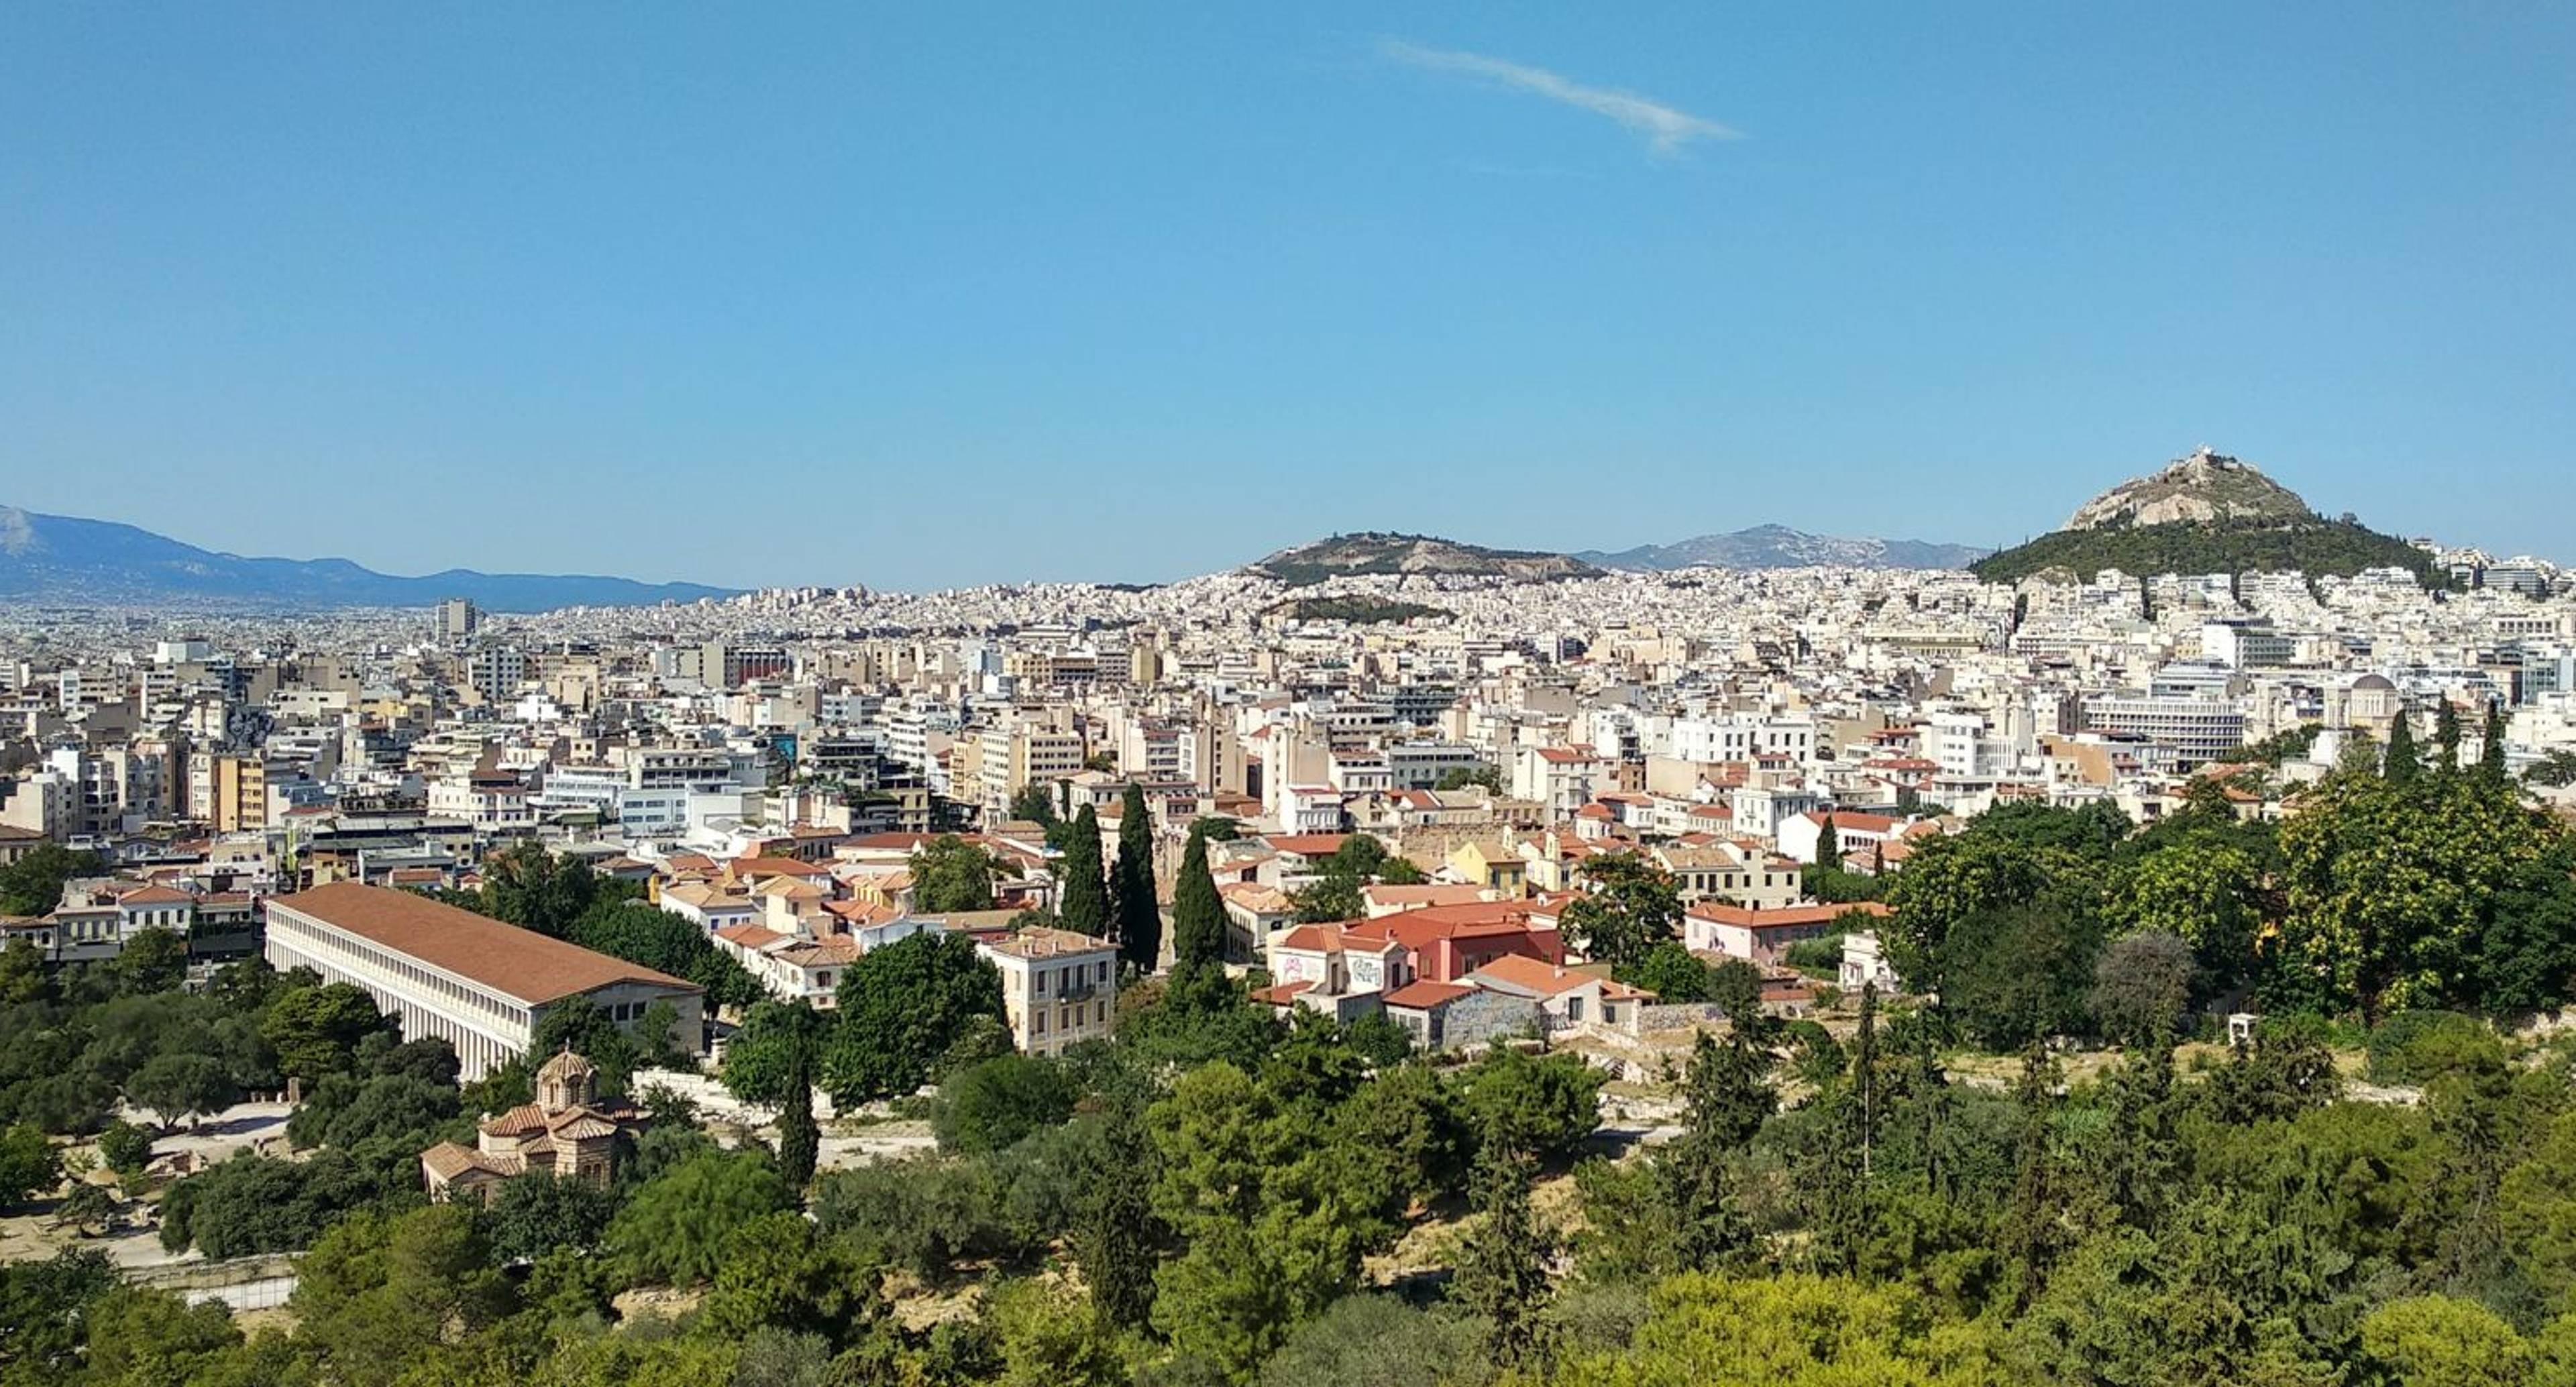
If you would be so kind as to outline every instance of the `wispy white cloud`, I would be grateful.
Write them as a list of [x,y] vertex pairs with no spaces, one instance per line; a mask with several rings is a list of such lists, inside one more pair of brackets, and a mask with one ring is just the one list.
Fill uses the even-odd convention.
[[1696,140],[1742,138],[1741,133],[1725,125],[1631,93],[1579,83],[1551,71],[1475,53],[1435,49],[1388,38],[1377,45],[1382,57],[1426,70],[1465,74],[1610,118],[1645,137],[1656,152],[1671,153]]

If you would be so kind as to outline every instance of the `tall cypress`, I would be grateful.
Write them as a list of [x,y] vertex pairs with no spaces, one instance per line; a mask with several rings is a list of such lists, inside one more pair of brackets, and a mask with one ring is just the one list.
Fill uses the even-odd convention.
[[2462,733],[2457,710],[2446,695],[2437,706],[2435,729],[2436,752],[2433,767],[2438,772],[2447,773],[2459,770]]
[[1839,871],[1843,865],[1843,857],[1840,846],[1838,830],[1832,815],[1828,814],[1824,817],[1816,849],[1815,866],[1821,871]]
[[1870,1175],[1875,1132],[1878,1080],[1877,1071],[1878,1054],[1876,1032],[1877,990],[1874,980],[1864,982],[1853,1060],[1853,1066],[1859,1121],[1859,1140],[1863,1180]]
[[1154,1152],[1134,1111],[1120,1107],[1106,1118],[1099,1147],[1083,1165],[1083,1185],[1076,1202],[1076,1215],[1068,1242],[1089,1290],[1097,1322],[1119,1331],[1144,1327],[1154,1299],[1160,1225],[1149,1200]]
[[2484,725],[2479,775],[2490,786],[2503,786],[2508,779],[2505,752],[2505,724],[2500,701],[2490,701]]
[[2422,768],[2411,727],[2411,717],[2402,707],[2393,721],[2383,763],[2383,775],[2390,782],[2401,785],[2413,782]]
[[1087,935],[1105,938],[1111,927],[1110,893],[1104,875],[1103,855],[1096,808],[1086,801],[1075,816],[1059,870],[1064,874],[1060,914],[1066,928]]
[[819,1130],[813,1114],[811,1044],[799,1044],[793,1060],[788,1090],[779,1121],[779,1170],[788,1188],[800,1191],[813,1180],[819,1153]]
[[1550,1289],[1545,1264],[1550,1240],[1534,1219],[1526,1158],[1491,1131],[1480,1144],[1470,1202],[1478,1218],[1466,1235],[1455,1277],[1457,1298],[1486,1321],[1486,1350],[1495,1363],[1508,1366],[1526,1363],[1536,1355],[1540,1313]]
[[1173,939],[1175,971],[1223,964],[1228,924],[1209,867],[1205,833],[1193,829],[1175,882],[1173,906]]
[[1115,931],[1122,959],[1140,973],[1152,973],[1160,964],[1162,927],[1155,889],[1150,816],[1141,785],[1130,782],[1122,799],[1122,818],[1112,884]]

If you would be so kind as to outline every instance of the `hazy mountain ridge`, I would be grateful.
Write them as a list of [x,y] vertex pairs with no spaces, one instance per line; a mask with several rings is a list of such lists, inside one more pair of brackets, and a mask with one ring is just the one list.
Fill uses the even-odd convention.
[[635,606],[733,595],[736,590],[689,583],[647,583],[615,576],[490,573],[458,568],[416,577],[382,574],[340,557],[305,560],[233,555],[204,549],[124,523],[36,513],[0,506],[0,597],[87,605],[187,601],[282,607],[428,606],[445,597],[466,597],[493,612],[536,612],[571,606]]
[[1891,569],[1953,569],[1963,567],[1989,551],[1975,546],[1901,539],[1853,538],[1817,535],[1776,524],[1764,524],[1733,532],[1705,534],[1666,545],[1643,545],[1616,552],[1580,551],[1571,557],[1603,568],[1646,571],[1667,571],[1698,566],[1750,569],[1822,566]]

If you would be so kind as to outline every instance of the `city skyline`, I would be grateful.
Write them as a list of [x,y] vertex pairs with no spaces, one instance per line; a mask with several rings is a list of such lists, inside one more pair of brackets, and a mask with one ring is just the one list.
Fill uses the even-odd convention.
[[[2567,229],[2576,20],[2370,6],[2317,24],[2208,6],[2132,16],[2028,10],[1739,18],[1641,9],[1622,22],[1373,9],[1253,16],[1138,9],[1107,25],[1064,16],[679,16],[603,33],[567,15],[456,19],[365,8],[233,17],[25,11],[0,20],[0,189],[23,214],[0,228],[0,415],[14,424],[2,504],[130,523],[233,553],[349,557],[379,570],[601,571],[739,586],[1173,580],[1334,532],[1386,528],[1522,549],[1614,549],[1772,521],[1820,533],[2004,545],[2055,527],[2076,500],[2206,442],[2257,464],[2327,513],[2500,552],[2574,558],[2547,519],[2571,501]],[[393,491],[474,498],[420,525],[383,507]],[[793,515],[785,540],[744,527]]]

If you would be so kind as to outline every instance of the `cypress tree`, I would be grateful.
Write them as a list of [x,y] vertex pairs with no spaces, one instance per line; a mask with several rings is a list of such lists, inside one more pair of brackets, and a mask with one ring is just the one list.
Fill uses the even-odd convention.
[[1508,1367],[1529,1362],[1536,1354],[1539,1311],[1549,1290],[1545,1262],[1549,1248],[1533,1214],[1525,1158],[1492,1132],[1480,1143],[1470,1201],[1479,1219],[1466,1236],[1456,1272],[1458,1299],[1486,1321],[1486,1345],[1493,1362]]
[[1069,1244],[1089,1291],[1096,1320],[1106,1327],[1122,1330],[1144,1327],[1154,1299],[1158,1225],[1149,1197],[1154,1154],[1136,1112],[1121,1108],[1108,1116],[1096,1158],[1088,1163]]
[[1228,923],[1208,865],[1205,833],[1192,831],[1175,883],[1173,906],[1174,971],[1222,964]]
[[2023,1076],[2016,1095],[2020,1119],[2014,1192],[2000,1232],[2001,1252],[2016,1274],[2013,1291],[2015,1308],[2025,1306],[2037,1295],[2057,1232],[2057,1218],[2050,1176],[2050,1127],[2054,1101],[2054,1077],[2042,1046],[2034,1045],[2026,1052]]
[[2487,785],[2501,787],[2507,780],[2505,749],[2505,725],[2500,701],[2490,701],[2484,725],[2479,776]]
[[1064,880],[1060,911],[1065,927],[1088,936],[1106,937],[1111,928],[1110,897],[1104,874],[1104,864],[1096,809],[1087,801],[1076,814],[1060,867]]
[[1152,973],[1160,964],[1162,925],[1155,893],[1150,816],[1141,785],[1130,782],[1122,799],[1122,818],[1112,884],[1115,931],[1122,959],[1140,973]]
[[2439,773],[2454,772],[2460,768],[2461,728],[2456,708],[2445,695],[2437,706],[2435,729],[2436,752],[2433,767]]
[[1877,992],[1875,980],[1864,982],[1853,1060],[1856,1099],[1858,1104],[1860,1153],[1863,1179],[1869,1176],[1874,1141],[1877,1095],[1877,1051],[1876,1028]]
[[1821,871],[1839,871],[1844,864],[1840,847],[1838,830],[1832,815],[1828,813],[1824,818],[1816,849],[1815,866]]
[[2389,782],[2401,785],[2413,782],[2422,768],[2411,727],[2411,717],[2402,707],[2393,722],[2384,760],[2383,775]]
[[812,1111],[811,1044],[797,1045],[789,1079],[788,1090],[779,1122],[779,1164],[781,1176],[791,1190],[802,1190],[813,1180],[819,1153],[819,1130]]

